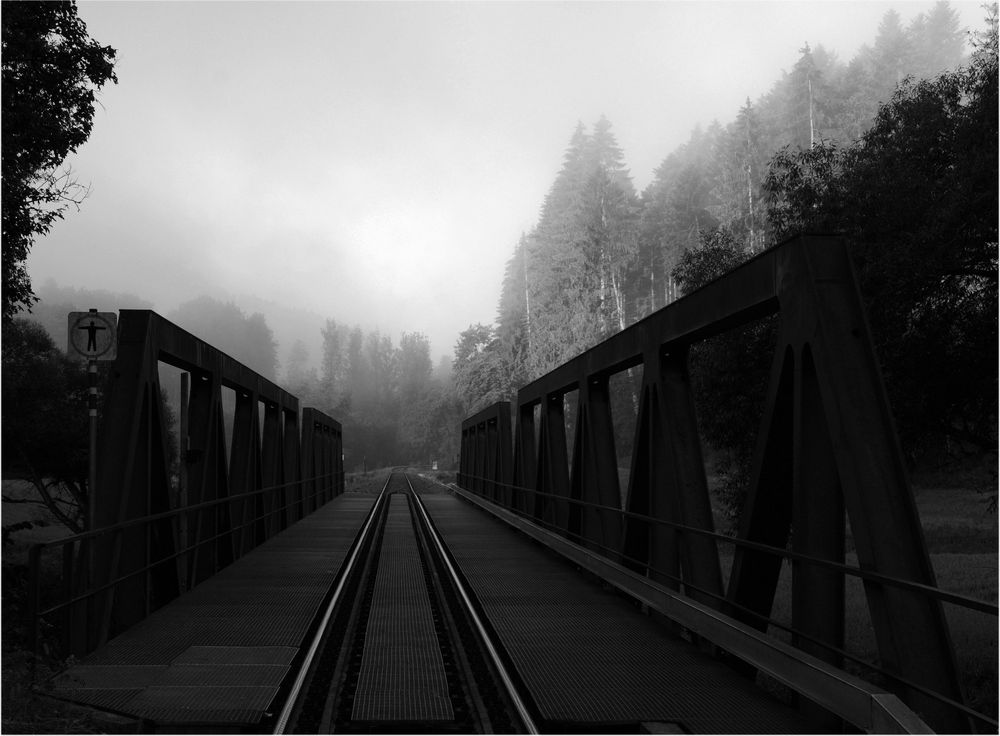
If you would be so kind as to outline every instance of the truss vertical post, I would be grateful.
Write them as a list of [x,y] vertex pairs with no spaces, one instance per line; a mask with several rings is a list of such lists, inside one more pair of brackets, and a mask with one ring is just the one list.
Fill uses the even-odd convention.
[[270,401],[265,403],[260,459],[261,465],[260,475],[262,487],[274,489],[264,494],[263,503],[263,511],[266,525],[265,538],[270,536],[285,528],[286,520],[284,509],[287,489],[279,486],[283,483],[283,474],[281,444],[281,413],[278,404]]
[[513,504],[514,508],[525,513],[531,513],[535,507],[535,498],[531,490],[535,489],[537,474],[536,452],[534,418],[534,404],[518,406],[515,433],[513,482],[516,487]]
[[[573,494],[591,500],[597,484],[612,488],[608,467],[595,465],[614,457],[594,444],[605,445],[602,386],[587,381],[641,364],[643,371],[627,501],[628,517],[621,545],[625,563],[697,598],[696,587],[711,593],[721,588],[715,544],[679,527],[713,528],[687,368],[689,346],[776,312],[781,319],[738,537],[759,546],[736,546],[727,594],[733,615],[759,628],[766,628],[789,539],[794,553],[837,563],[844,557],[845,514],[849,518],[861,569],[933,587],[934,577],[845,242],[841,237],[802,235],[759,254],[727,274],[618,333],[519,390],[515,467],[516,483],[538,491],[530,506],[533,517],[570,533],[578,518],[586,540],[592,540],[592,516],[572,517],[566,507]],[[940,601],[921,592],[867,580],[865,589],[882,664],[889,672],[961,703],[962,699],[950,637]],[[807,643],[810,637],[838,648],[843,638],[843,580],[820,565],[799,558],[792,566],[793,616],[799,646],[835,663],[829,650]],[[968,719],[913,687],[899,687],[905,701],[939,730],[968,731]],[[581,396],[572,477],[568,477],[563,406],[565,394],[576,388]],[[533,407],[541,406],[537,442]]]
[[578,414],[577,435],[580,439],[574,452],[574,471],[572,479],[574,496],[583,501],[580,534],[586,545],[613,559],[618,557],[622,535],[622,518],[619,512],[602,508],[597,510],[585,504],[593,504],[620,510],[621,504],[616,451],[614,441],[608,376],[599,374],[581,381],[579,390],[580,408]]
[[[118,352],[107,393],[98,454],[98,490],[91,499],[94,529],[124,525],[95,539],[95,584],[99,586],[125,576],[129,578],[96,595],[86,608],[92,621],[86,628],[94,635],[85,648],[92,650],[114,632],[128,627],[179,593],[181,588],[194,586],[279,529],[302,508],[279,514],[280,498],[263,498],[260,491],[264,482],[274,486],[298,480],[303,459],[298,423],[298,400],[233,359],[148,310],[120,310]],[[191,375],[190,394],[182,405],[181,460],[187,497],[171,498],[167,418],[161,395],[158,370],[160,361],[174,366]],[[342,448],[339,424],[321,413],[308,410],[326,435],[320,448],[310,440],[309,453],[320,449],[329,477],[327,498],[343,487],[342,464],[333,455]],[[232,447],[227,449],[221,395],[223,385],[233,389],[237,398]],[[155,513],[222,500],[226,502],[153,521],[129,523]],[[173,558],[178,539],[195,547],[188,559],[176,563]],[[288,489],[294,501],[302,497],[300,488]],[[266,405],[263,429],[260,423],[260,402]],[[242,528],[234,535],[234,523]],[[313,439],[312,423],[307,434]]]
[[259,469],[259,421],[258,398],[255,392],[237,389],[230,457],[231,511],[233,523],[239,527],[234,537],[234,557],[241,557],[258,544],[257,526],[259,494],[252,494],[260,486]]
[[[644,358],[643,384],[636,421],[636,427],[627,502],[627,510],[632,514],[658,519],[672,520],[674,515],[672,507],[673,501],[666,489],[669,470],[668,459],[665,452],[658,385],[659,358],[656,350]],[[630,517],[626,520],[624,552],[627,565],[673,589],[677,589],[680,573],[679,561],[677,557],[677,538],[675,529],[670,526]]]
[[[170,508],[165,457],[166,442],[159,388],[155,327],[147,313],[139,313],[146,318],[119,320],[119,350],[113,369],[116,379],[108,390],[100,443],[98,468],[100,493],[91,498],[95,528],[112,525],[124,519],[143,517],[156,509]],[[168,566],[174,570],[173,581],[162,565],[126,581],[100,595],[97,605],[99,619],[96,626],[89,627],[96,637],[88,643],[88,649],[101,644],[118,628],[125,628],[148,614],[150,603],[177,593],[176,567],[172,563]],[[160,523],[149,528],[132,527],[101,537],[96,544],[94,580],[97,585],[105,584],[116,578],[138,570],[173,551],[173,537]],[[152,590],[151,585],[161,585],[161,590]]]
[[314,418],[315,410],[310,408],[302,409],[301,443],[301,456],[302,517],[311,514],[316,507],[315,495],[317,488],[315,477],[316,465],[316,449],[315,445],[316,423]]
[[[806,346],[796,362],[793,445],[793,502],[792,549],[799,553],[824,560],[843,563],[845,549],[845,509],[833,451],[826,429],[826,421],[811,353]],[[816,640],[843,650],[845,621],[845,582],[842,573],[797,558],[792,563],[792,627],[797,632],[792,640],[797,647],[837,667],[843,664],[839,654],[807,638]],[[800,707],[814,725],[828,731],[842,730],[841,721],[818,706],[803,702]]]
[[[812,316],[808,334],[826,424],[861,567],[889,576],[934,586],[935,580],[917,511],[852,268],[845,249],[818,238],[804,240],[801,248],[788,251],[789,272],[802,281],[795,292]],[[911,591],[866,581],[865,587],[883,667],[958,701],[963,701],[948,627],[939,601]],[[937,730],[966,731],[971,727],[966,717],[915,690],[903,690],[904,699]],[[789,291],[796,287],[794,276],[786,281]]]
[[300,446],[299,442],[300,434],[298,411],[287,407],[282,407],[282,415],[283,431],[282,438],[283,474],[282,479],[286,486],[285,500],[287,524],[291,525],[303,517],[302,500]]
[[569,516],[568,502],[561,499],[569,499],[569,476],[564,413],[564,393],[552,393],[547,396],[542,406],[537,467],[538,480],[535,487],[544,495],[538,499],[541,503],[540,520],[563,533],[567,531]]
[[[188,494],[191,505],[195,505],[228,497],[229,487],[221,401],[221,365],[215,363],[203,371],[193,372],[189,405],[189,448],[185,454],[184,462],[188,464]],[[228,514],[221,505],[192,512],[189,527],[191,542],[195,547],[189,563],[189,578],[191,587],[208,578],[232,560],[232,546],[227,536],[211,541],[223,531]]]
[[510,413],[510,402],[497,402],[464,421],[462,425],[462,441],[459,465],[459,485],[486,497],[495,502],[507,505],[509,501],[510,485],[512,481],[512,459]]
[[[659,491],[658,498],[668,494],[675,500],[672,509],[676,514],[672,518],[684,526],[714,532],[714,525],[688,369],[688,345],[681,344],[660,355],[658,383],[665,446],[662,451],[671,458],[671,485]],[[722,608],[723,586],[717,545],[714,539],[693,532],[681,531],[677,534],[683,579],[693,587],[686,592],[690,597],[714,608]]]
[[[742,508],[738,538],[782,549],[786,546],[792,519],[792,465],[788,462],[792,441],[793,425],[794,359],[792,349],[777,352],[772,367],[764,416],[758,436],[751,476],[751,484]],[[761,630],[766,630],[766,618],[770,614],[782,564],[782,557],[737,545],[726,597],[738,607],[732,612],[734,617]]]

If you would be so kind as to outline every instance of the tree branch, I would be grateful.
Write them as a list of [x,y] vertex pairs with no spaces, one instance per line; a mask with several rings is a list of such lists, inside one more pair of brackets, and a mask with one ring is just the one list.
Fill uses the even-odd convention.
[[17,449],[18,453],[25,465],[31,476],[31,481],[42,498],[47,508],[62,524],[75,533],[81,533],[84,531],[82,527],[62,510],[58,506],[49,492],[47,485],[38,473],[24,451],[23,447],[18,444]]

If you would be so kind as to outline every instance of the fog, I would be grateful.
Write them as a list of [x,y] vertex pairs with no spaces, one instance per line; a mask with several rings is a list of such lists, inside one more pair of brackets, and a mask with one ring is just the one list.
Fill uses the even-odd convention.
[[[906,22],[933,3],[831,2],[486,3],[82,2],[78,10],[93,38],[118,50],[118,85],[103,89],[91,139],[68,163],[92,191],[78,212],[73,210],[35,245],[27,265],[36,287],[51,278],[61,285],[134,293],[164,314],[202,293],[269,316],[282,362],[293,339],[270,319],[269,303],[303,314],[303,325],[326,317],[398,337],[400,332],[422,332],[430,338],[434,362],[450,353],[460,331],[472,323],[493,321],[505,263],[522,233],[531,229],[578,120],[590,126],[603,114],[609,118],[639,191],[648,184],[657,165],[699,125],[731,121],[746,98],[757,100],[795,63],[803,44],[822,45],[847,61],[863,43],[872,43],[882,14],[894,6]],[[978,2],[952,2],[966,28],[980,28],[983,14]]]

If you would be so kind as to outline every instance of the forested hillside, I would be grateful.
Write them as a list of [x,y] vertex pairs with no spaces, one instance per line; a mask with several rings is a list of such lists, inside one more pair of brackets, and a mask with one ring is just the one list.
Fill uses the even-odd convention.
[[[904,448],[911,458],[996,448],[997,250],[997,5],[984,6],[984,26],[969,35],[948,3],[941,0],[928,13],[906,18],[890,10],[852,60],[841,60],[820,45],[801,47],[797,61],[759,100],[747,100],[729,121],[696,128],[687,142],[666,155],[643,192],[637,191],[609,119],[576,125],[534,227],[511,246],[494,324],[472,325],[459,336],[451,365],[433,367],[428,340],[420,333],[403,334],[397,346],[388,335],[326,320],[318,371],[301,334],[312,331],[311,323],[281,337],[293,346],[280,367],[275,336],[264,312],[245,313],[235,305],[202,296],[165,316],[241,360],[344,424],[347,469],[436,460],[445,468],[457,462],[460,420],[497,399],[515,400],[517,388],[760,251],[801,230],[845,233],[849,239]],[[767,379],[768,325],[697,346],[692,362],[702,432],[723,458],[721,473],[738,479],[749,457],[758,411],[741,396]],[[67,310],[151,306],[137,297],[60,289],[45,285],[33,316],[63,345]]]
[[421,333],[403,333],[398,345],[377,330],[368,332],[328,319],[322,331],[323,344],[319,372],[308,366],[305,346],[300,342],[294,345],[289,357],[283,385],[300,398],[302,405],[320,408],[342,423],[344,434],[345,467],[351,472],[404,463],[428,464],[437,460],[443,469],[457,463],[460,424],[464,416],[464,409],[451,387],[448,365],[433,367],[428,339]]
[[[995,448],[996,389],[997,111],[996,6],[984,7],[984,28],[969,36],[948,3],[941,0],[928,12],[905,20],[895,11],[886,12],[871,43],[845,62],[819,45],[801,47],[798,61],[758,101],[747,101],[727,124],[716,123],[694,130],[688,142],[666,155],[647,188],[637,193],[608,119],[576,127],[534,227],[515,244],[503,278],[495,325],[471,325],[460,337],[454,357],[455,385],[469,413],[499,399],[513,399],[517,388],[752,255],[801,230],[839,232],[849,236],[877,344],[906,448],[911,454],[928,444]],[[727,365],[725,381],[706,368],[695,375],[705,401],[722,398],[721,387],[759,380],[752,366]],[[711,441],[733,450],[733,422],[755,428],[752,410],[726,418]],[[731,363],[757,335],[742,336],[729,346]]]

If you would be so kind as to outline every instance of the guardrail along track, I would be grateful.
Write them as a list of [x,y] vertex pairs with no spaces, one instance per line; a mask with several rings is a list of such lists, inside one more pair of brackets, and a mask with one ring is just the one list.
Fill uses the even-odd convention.
[[477,614],[406,474],[391,474],[354,546],[277,724],[274,733],[389,732],[428,733],[532,732],[536,730]]

